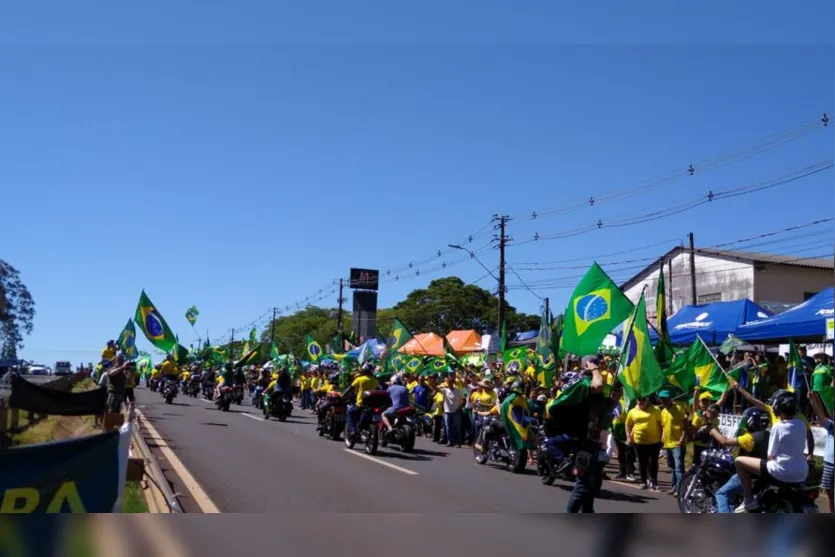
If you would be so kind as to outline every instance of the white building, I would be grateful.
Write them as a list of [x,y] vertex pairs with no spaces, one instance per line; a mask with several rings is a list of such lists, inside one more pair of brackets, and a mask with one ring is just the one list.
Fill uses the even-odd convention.
[[[695,249],[694,256],[696,303],[750,299],[763,307],[793,305],[804,301],[821,290],[835,283],[835,266],[833,259],[802,258],[798,256],[706,249]],[[693,276],[691,269],[689,249],[680,246],[671,250],[621,285],[621,289],[631,301],[637,301],[644,287],[649,320],[654,321],[659,266],[663,264],[667,301],[668,317],[684,306],[693,304],[692,290]]]

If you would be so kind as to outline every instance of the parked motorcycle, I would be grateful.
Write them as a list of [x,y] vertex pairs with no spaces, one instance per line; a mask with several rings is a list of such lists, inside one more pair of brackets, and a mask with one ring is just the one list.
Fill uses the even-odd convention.
[[318,427],[319,436],[326,436],[334,441],[338,440],[345,427],[346,417],[346,403],[340,392],[328,392],[325,398],[329,405],[323,418]]
[[501,424],[501,420],[494,420],[491,423],[485,426],[491,428],[492,432],[486,436],[484,452],[479,451],[474,445],[473,450],[474,459],[478,464],[483,465],[490,461],[503,464],[514,473],[518,474],[523,472],[526,466],[528,457],[527,449],[517,450],[513,447],[509,437]]
[[379,443],[379,428],[382,421],[382,411],[392,404],[387,391],[377,390],[363,392],[362,403],[363,409],[356,426],[356,432],[345,434],[345,446],[352,450],[357,442],[363,443],[366,454],[376,455]]
[[380,445],[384,448],[391,444],[397,445],[401,448],[403,452],[409,453],[413,450],[416,440],[416,411],[414,407],[409,406],[395,411],[395,416],[392,422],[392,429],[385,432],[385,425],[380,421],[378,425],[380,438]]
[[270,417],[274,417],[283,423],[291,415],[293,407],[290,393],[281,393],[273,391],[269,397],[262,397],[262,409],[265,420],[269,420]]

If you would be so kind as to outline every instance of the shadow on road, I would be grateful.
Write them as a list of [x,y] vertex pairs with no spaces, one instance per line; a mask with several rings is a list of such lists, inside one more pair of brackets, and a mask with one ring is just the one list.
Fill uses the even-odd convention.
[[201,422],[200,425],[214,426],[217,427],[228,427],[228,424],[221,423],[207,422]]
[[382,458],[398,460],[418,462],[419,461],[432,461],[435,459],[413,453],[406,453],[398,452],[395,450],[387,450],[385,451],[379,451],[378,456]]
[[168,416],[181,417],[185,416],[185,414],[177,413],[164,413],[161,415]]
[[[643,504],[647,504],[652,501],[658,501],[658,498],[641,496],[642,495],[612,491],[605,489],[601,489],[595,499],[619,502],[623,502]],[[560,489],[567,492],[571,492],[573,489],[573,485],[569,484],[556,484],[551,487]]]
[[437,457],[447,457],[451,453],[445,452],[441,452],[424,449],[414,449],[412,454],[419,455]]

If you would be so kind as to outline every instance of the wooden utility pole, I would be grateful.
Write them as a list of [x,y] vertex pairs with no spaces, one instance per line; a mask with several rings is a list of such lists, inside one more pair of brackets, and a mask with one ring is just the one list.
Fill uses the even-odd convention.
[[694,305],[697,304],[697,294],[696,281],[695,260],[694,235],[691,231],[689,234],[689,245],[690,267],[691,289],[692,304]]
[[499,244],[499,251],[498,300],[498,321],[496,331],[500,331],[505,318],[505,292],[506,288],[505,283],[505,248],[509,239],[506,234],[506,226],[510,219],[507,215],[498,215],[494,217],[498,222],[499,234],[498,238]]

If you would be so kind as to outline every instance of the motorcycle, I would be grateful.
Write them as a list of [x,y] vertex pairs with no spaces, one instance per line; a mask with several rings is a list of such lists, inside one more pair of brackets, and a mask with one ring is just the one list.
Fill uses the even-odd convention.
[[570,482],[574,482],[574,465],[577,449],[576,444],[572,444],[567,451],[565,446],[561,447],[565,457],[562,461],[557,462],[549,451],[546,445],[547,437],[543,427],[540,428],[538,436],[537,463],[537,470],[541,483],[548,486],[552,485],[557,479]]
[[176,380],[172,379],[166,379],[163,385],[161,393],[164,399],[167,404],[171,404],[178,393],[178,385]]
[[216,406],[224,412],[228,412],[233,399],[233,387],[229,386],[222,386],[220,389],[220,395],[215,401]]
[[282,393],[273,391],[269,397],[262,397],[262,409],[265,421],[271,417],[275,417],[282,423],[291,415],[293,406],[290,393]]
[[257,385],[254,389],[251,396],[251,405],[256,408],[261,408],[262,406],[263,393],[265,389],[262,385]]
[[243,403],[244,395],[244,390],[243,385],[236,384],[234,388],[233,395],[233,402],[238,405],[240,405]]
[[345,427],[346,417],[345,413],[347,405],[340,392],[328,392],[325,398],[329,403],[328,407],[322,421],[318,424],[318,431],[320,438],[325,436],[334,441],[338,440]]
[[348,433],[344,436],[346,448],[352,449],[357,442],[363,443],[367,455],[376,455],[379,443],[379,430],[382,420],[382,411],[392,404],[387,391],[365,391],[362,396],[362,411],[354,432]]
[[[490,461],[504,464],[506,468],[510,468],[513,473],[519,474],[524,471],[527,463],[528,454],[526,449],[517,450],[513,447],[508,434],[502,429],[501,433],[487,436],[483,452],[479,451],[474,444],[473,451],[474,459],[478,464],[483,465]],[[484,426],[495,429],[497,421],[500,425],[501,420],[493,420],[493,422]]]
[[152,393],[153,392],[157,392],[161,381],[159,378],[151,378],[148,383],[148,386]]
[[[736,473],[733,456],[727,448],[710,448],[702,451],[700,463],[695,463],[682,477],[676,494],[680,512],[685,514],[718,513],[715,496],[716,492]],[[803,484],[787,484],[773,480],[765,481],[757,480],[754,485],[754,493],[759,496],[760,506],[759,513],[793,513],[816,514],[818,510],[816,502],[819,492],[819,487],[808,487]],[[742,496],[740,495],[730,502],[732,508],[742,503]]]
[[214,390],[213,386],[211,382],[204,382],[202,385],[203,397],[207,400],[212,401],[214,398]]
[[186,394],[194,398],[198,396],[200,392],[200,377],[190,379],[186,386]]
[[380,438],[380,444],[383,448],[387,447],[390,443],[400,446],[403,452],[409,453],[413,450],[416,440],[416,409],[410,406],[405,408],[401,408],[395,411],[395,416],[392,422],[392,429],[388,431],[384,431],[385,427],[381,420],[378,425]]

